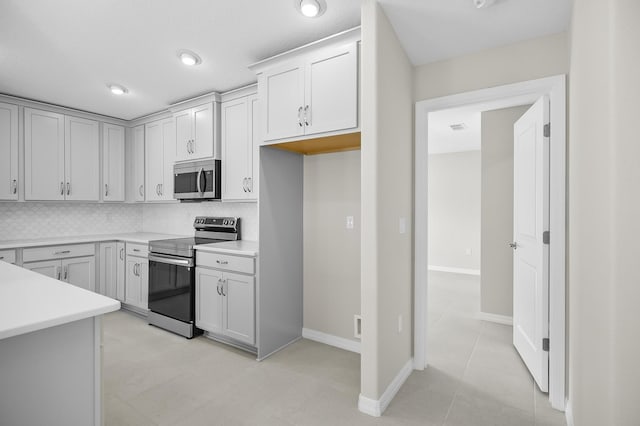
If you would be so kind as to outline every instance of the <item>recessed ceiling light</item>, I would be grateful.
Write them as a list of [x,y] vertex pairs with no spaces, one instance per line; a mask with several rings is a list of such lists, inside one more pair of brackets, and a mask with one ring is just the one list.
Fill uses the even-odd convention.
[[114,84],[111,84],[107,86],[113,94],[118,95],[122,95],[128,93],[128,89],[123,86]]
[[466,124],[462,123],[458,123],[454,124],[451,124],[450,126],[451,130],[455,131],[459,131],[464,130],[467,128]]
[[183,50],[177,53],[181,61],[184,65],[190,66],[194,66],[200,64],[202,61],[200,57],[196,54],[193,52],[185,50]]
[[495,3],[495,0],[474,0],[474,5],[475,3],[476,8],[480,9],[483,8],[487,8],[491,6]]
[[322,0],[296,0],[297,6],[299,10],[304,16],[312,18],[317,17],[323,14],[326,9],[326,3]]

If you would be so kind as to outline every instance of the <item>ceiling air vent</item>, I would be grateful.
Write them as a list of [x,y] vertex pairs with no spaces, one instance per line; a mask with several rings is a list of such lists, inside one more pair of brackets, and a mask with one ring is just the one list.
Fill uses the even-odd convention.
[[459,131],[464,130],[468,127],[463,123],[456,123],[458,124],[454,124],[450,125],[450,128],[454,131]]

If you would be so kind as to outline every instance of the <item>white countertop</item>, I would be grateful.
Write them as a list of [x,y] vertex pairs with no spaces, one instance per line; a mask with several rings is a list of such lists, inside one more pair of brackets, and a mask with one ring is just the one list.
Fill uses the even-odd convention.
[[103,234],[44,238],[36,239],[10,240],[0,240],[0,250],[4,249],[59,245],[96,242],[111,241],[122,241],[136,243],[147,244],[153,240],[188,237],[184,235],[177,235],[157,233],[138,232],[135,233]]
[[120,302],[115,300],[72,285],[48,277],[14,265],[0,262],[0,339],[3,339],[112,312],[120,309]]
[[230,254],[248,256],[258,256],[258,241],[240,240],[238,241],[233,241],[196,245],[194,248],[201,251]]

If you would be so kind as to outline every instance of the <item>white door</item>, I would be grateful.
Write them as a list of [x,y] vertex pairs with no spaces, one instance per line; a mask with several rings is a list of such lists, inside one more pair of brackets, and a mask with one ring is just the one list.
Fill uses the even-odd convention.
[[100,243],[100,280],[98,292],[106,296],[113,298],[117,298],[117,264],[118,258],[117,247],[117,243],[113,242],[108,243]]
[[222,295],[221,291],[222,283],[222,274],[220,271],[201,268],[196,268],[196,326],[207,331],[222,334]]
[[100,180],[99,174],[100,166],[99,135],[99,122],[75,117],[65,116],[65,173],[66,179],[65,200],[92,201],[98,201]]
[[139,264],[138,273],[140,281],[140,294],[139,296],[140,302],[138,306],[143,309],[148,309],[148,279],[149,275],[148,273],[149,263],[147,258],[137,260]]
[[52,278],[57,279],[61,279],[61,265],[59,260],[52,260],[48,261],[32,262],[22,264],[24,268]]
[[222,164],[222,172],[223,176],[222,183],[222,196],[224,200],[242,200],[248,198],[248,186],[250,157],[252,153],[252,148],[249,137],[250,133],[249,123],[248,102],[247,97],[223,103],[222,108],[222,147],[223,151]]
[[261,80],[264,91],[264,105],[262,105],[263,115],[264,137],[266,141],[288,138],[304,134],[304,125],[302,121],[302,115],[304,107],[304,64],[293,64],[265,72]]
[[18,107],[14,105],[4,103],[0,103],[0,200],[18,200]]
[[95,256],[89,256],[77,258],[61,260],[62,270],[62,280],[81,288],[92,291],[95,291]]
[[125,201],[125,127],[104,123],[103,129],[103,201]]
[[213,118],[213,103],[208,103],[194,108],[193,109],[193,114],[192,149],[193,153],[192,158],[205,158],[212,157],[214,153]]
[[544,136],[544,125],[549,122],[549,102],[547,97],[542,97],[514,124],[514,205],[513,276],[513,339],[514,345],[543,393],[548,391],[548,352],[543,349],[543,339],[547,339],[549,334],[548,320],[549,314],[548,245],[543,243],[543,233],[548,230],[549,210],[549,139]]
[[162,139],[163,153],[162,176],[160,184],[160,200],[173,200],[174,175],[173,170],[175,159],[176,146],[175,123],[173,119],[167,119],[162,122]]
[[139,306],[141,302],[141,284],[139,259],[132,257],[126,257],[126,285],[124,302],[134,306]]
[[161,199],[160,186],[164,177],[164,155],[163,132],[162,122],[158,121],[146,125],[145,130],[145,175],[146,197],[146,201],[157,201]]
[[120,301],[124,301],[125,299],[126,270],[125,246],[125,242],[118,242],[116,248],[117,246],[117,263],[116,290],[116,294],[115,298]]
[[192,156],[192,145],[191,141],[192,135],[192,109],[188,109],[174,114],[176,137],[176,161],[189,160]]
[[25,108],[24,113],[25,161],[25,200],[65,200],[65,125],[64,116],[56,113]]
[[141,202],[145,200],[145,125],[140,125],[132,129],[133,135],[133,146],[132,148],[133,154],[131,158],[131,169],[132,180],[129,187],[135,201],[137,202]]
[[353,44],[321,52],[307,63],[305,73],[305,102],[303,114],[306,135],[358,127],[358,77],[357,66],[358,62],[357,45]]
[[225,273],[223,277],[223,284],[222,288],[223,300],[223,333],[227,336],[251,345],[255,344],[255,277],[231,273]]

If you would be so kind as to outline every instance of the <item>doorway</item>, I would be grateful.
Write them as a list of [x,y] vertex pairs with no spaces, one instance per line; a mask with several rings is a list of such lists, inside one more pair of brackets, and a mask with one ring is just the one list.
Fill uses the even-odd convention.
[[549,230],[552,237],[549,246],[549,339],[551,343],[549,347],[549,400],[554,408],[564,411],[565,395],[565,199],[566,111],[565,76],[557,76],[433,99],[416,102],[415,178],[415,258],[423,261],[415,261],[414,369],[422,370],[429,364],[427,343],[428,279],[428,191],[428,137],[429,112],[472,105],[482,105],[485,110],[498,109],[533,103],[542,96],[549,96],[551,106],[550,165],[550,203]]

